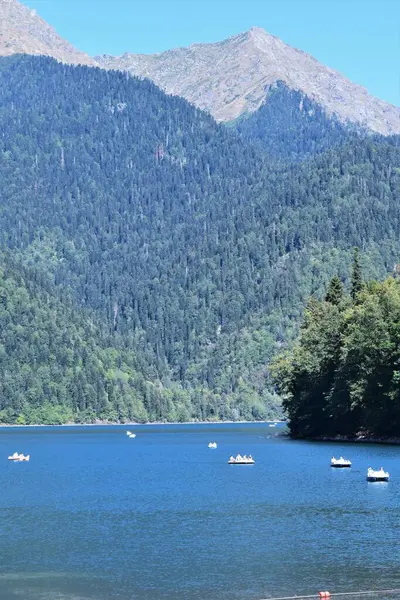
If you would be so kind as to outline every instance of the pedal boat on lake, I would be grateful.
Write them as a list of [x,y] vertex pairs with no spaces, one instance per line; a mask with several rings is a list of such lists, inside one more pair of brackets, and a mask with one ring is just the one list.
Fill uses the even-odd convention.
[[338,460],[334,457],[333,456],[330,463],[331,467],[338,468],[348,468],[352,466],[352,464],[350,460],[345,459],[341,456]]
[[231,456],[228,462],[228,464],[242,465],[246,465],[255,464],[255,461],[250,454],[249,456],[246,455],[242,456],[239,454],[235,457]]
[[385,482],[389,481],[389,473],[384,471],[382,467],[381,468],[381,469],[376,471],[369,467],[367,473],[367,481],[372,482]]
[[20,454],[16,452],[14,454],[8,457],[8,460],[16,462],[30,461],[30,455],[26,455]]
[[212,449],[216,449],[217,447],[217,443],[215,442],[211,442],[208,444],[208,448]]

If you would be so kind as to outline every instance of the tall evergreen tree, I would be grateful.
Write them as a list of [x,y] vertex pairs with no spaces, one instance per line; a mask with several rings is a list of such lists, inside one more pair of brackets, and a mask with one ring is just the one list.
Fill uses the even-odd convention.
[[354,302],[355,301],[363,286],[362,275],[362,271],[360,263],[359,251],[358,247],[354,247],[353,264],[351,278],[351,296]]
[[331,280],[328,287],[325,298],[325,301],[331,303],[329,304],[338,305],[342,301],[344,292],[344,287],[342,282],[336,274]]

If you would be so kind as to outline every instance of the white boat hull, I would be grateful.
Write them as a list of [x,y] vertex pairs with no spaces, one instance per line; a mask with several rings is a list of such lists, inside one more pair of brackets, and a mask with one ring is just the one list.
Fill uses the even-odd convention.
[[334,468],[350,468],[352,465],[351,461],[341,456],[338,460],[334,457],[333,456],[330,462],[330,466]]
[[384,471],[383,469],[376,471],[370,468],[367,472],[367,481],[372,482],[388,482],[389,480],[389,473]]

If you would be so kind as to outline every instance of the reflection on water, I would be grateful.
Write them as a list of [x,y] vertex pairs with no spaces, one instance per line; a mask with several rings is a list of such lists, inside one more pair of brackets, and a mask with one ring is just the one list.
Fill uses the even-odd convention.
[[[0,599],[65,600],[177,600],[246,600],[317,593],[320,589],[336,591],[400,588],[399,560],[400,520],[400,448],[393,446],[319,444],[293,441],[275,435],[281,430],[264,424],[128,427],[138,435],[130,440],[122,427],[0,429],[0,460],[2,479],[0,534]],[[364,478],[369,465],[389,469],[392,479],[388,484],[368,484]],[[230,454],[251,453],[257,462],[253,467],[227,465]],[[328,467],[332,454],[344,454],[354,462],[351,470],[336,470]],[[7,456],[14,451],[31,453],[31,463],[8,464]],[[215,451],[206,446],[214,439],[219,443]],[[399,600],[400,594],[375,597]]]

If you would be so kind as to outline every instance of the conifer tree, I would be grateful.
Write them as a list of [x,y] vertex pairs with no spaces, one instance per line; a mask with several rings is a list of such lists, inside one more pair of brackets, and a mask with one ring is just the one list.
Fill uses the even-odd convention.
[[353,300],[356,300],[357,296],[362,289],[363,285],[362,277],[362,273],[359,256],[359,250],[357,246],[354,249],[353,261],[353,265],[351,279],[351,296]]
[[325,301],[331,304],[336,305],[340,304],[343,298],[344,289],[343,284],[340,279],[336,274],[331,280],[328,286],[325,298]]

